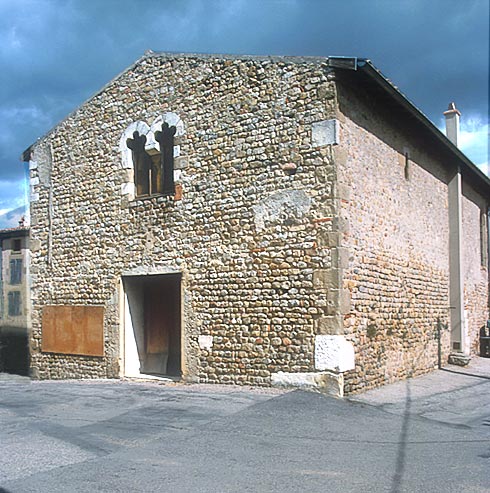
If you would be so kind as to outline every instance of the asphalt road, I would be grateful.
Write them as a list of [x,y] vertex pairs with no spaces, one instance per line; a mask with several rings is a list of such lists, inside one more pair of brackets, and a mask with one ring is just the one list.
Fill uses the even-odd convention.
[[[490,374],[481,373],[470,375],[442,371],[345,400],[338,400],[320,394],[300,391],[283,392],[236,387],[101,381],[31,382],[25,379],[0,378],[0,492],[309,492],[490,492]],[[457,411],[451,414],[452,402]]]

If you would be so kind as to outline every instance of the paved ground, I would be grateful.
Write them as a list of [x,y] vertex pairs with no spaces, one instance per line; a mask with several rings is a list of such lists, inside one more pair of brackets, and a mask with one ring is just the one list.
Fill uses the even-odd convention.
[[366,403],[377,407],[387,412],[413,416],[438,421],[442,423],[472,427],[479,430],[481,425],[490,427],[490,358],[473,358],[468,367],[460,367],[449,365],[442,370],[436,371],[422,377],[406,380],[352,397],[351,400]]
[[298,391],[257,390],[233,387],[106,381],[33,382],[0,374],[0,492],[233,492],[490,492],[490,360],[477,359],[468,370],[453,367],[343,400],[337,400],[320,394]]

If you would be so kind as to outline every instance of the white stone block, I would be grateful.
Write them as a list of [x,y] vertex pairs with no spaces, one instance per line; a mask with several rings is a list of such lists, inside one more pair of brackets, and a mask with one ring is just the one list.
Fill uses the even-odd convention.
[[334,144],[339,144],[339,135],[338,126],[339,128],[338,120],[333,119],[331,120],[326,120],[318,122],[312,124],[312,143],[313,147],[317,147]]
[[33,186],[38,185],[39,183],[39,177],[34,177],[30,179],[30,185]]
[[137,121],[130,124],[123,133],[119,141],[119,149],[121,153],[121,164],[122,168],[127,169],[133,168],[132,154],[130,149],[127,146],[127,138],[133,138],[133,132],[138,131],[140,135],[144,135],[151,139],[148,135],[150,131],[150,127],[145,122],[141,121]]
[[207,350],[211,350],[211,349],[213,345],[213,337],[209,335],[201,335],[198,337],[198,341],[200,349]]
[[130,195],[134,196],[135,194],[135,187],[134,183],[130,182],[126,182],[121,185],[121,195]]
[[126,142],[128,138],[133,138],[133,134],[136,130],[140,135],[146,135],[150,132],[150,127],[145,122],[141,121],[137,121],[132,123],[126,128],[121,137],[119,141],[119,149],[121,152],[125,152],[129,151],[129,155],[131,152],[127,147]]
[[38,163],[35,161],[29,161],[29,170],[36,170],[38,167]]
[[271,374],[271,385],[278,387],[287,387],[300,388],[306,390],[312,390],[317,391],[338,397],[343,397],[343,389],[344,383],[343,374],[331,372],[316,372],[296,373],[279,372]]
[[185,132],[184,125],[178,114],[172,112],[168,112],[160,115],[155,119],[151,125],[151,131],[154,132],[161,130],[162,123],[166,122],[170,126],[176,126],[176,136],[182,136]]
[[355,354],[353,345],[341,335],[317,335],[315,339],[315,368],[318,370],[328,370],[340,372],[344,372],[355,368]]
[[39,194],[37,193],[32,193],[30,196],[30,203],[35,202],[39,200]]

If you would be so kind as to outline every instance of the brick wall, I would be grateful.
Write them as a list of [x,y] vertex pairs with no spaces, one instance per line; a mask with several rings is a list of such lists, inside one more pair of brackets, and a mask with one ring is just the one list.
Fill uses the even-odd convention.
[[[339,181],[351,187],[350,199],[342,202],[341,216],[346,223],[341,245],[349,250],[349,262],[343,273],[344,288],[350,291],[351,310],[344,318],[344,330],[347,337],[354,343],[356,352],[356,369],[345,375],[347,392],[354,392],[432,370],[437,364],[437,348],[436,335],[438,323],[444,327],[448,322],[448,213],[446,177],[442,163],[427,152],[425,142],[416,140],[403,122],[378,105],[371,95],[358,96],[352,89],[343,88],[339,95],[342,125],[341,142],[337,160]],[[442,344],[444,356],[449,352],[449,335],[447,330],[443,330]],[[405,156],[407,151],[409,156],[408,168]]]
[[489,317],[488,300],[488,256],[482,255],[482,246],[481,236],[482,232],[481,215],[486,213],[488,206],[484,197],[466,183],[463,189],[462,206],[462,269],[464,288],[464,305],[468,334],[470,338],[470,349],[472,354],[479,354],[479,332],[481,327],[485,325]]

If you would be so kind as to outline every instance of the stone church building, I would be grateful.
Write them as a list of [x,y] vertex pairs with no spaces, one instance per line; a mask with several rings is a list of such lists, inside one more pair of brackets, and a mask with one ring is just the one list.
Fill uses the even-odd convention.
[[313,386],[340,396],[429,371],[450,357],[463,363],[478,350],[478,332],[489,316],[488,239],[489,180],[455,145],[459,112],[453,105],[446,113],[452,143],[366,59],[261,57],[147,53],[23,153],[31,172],[31,296],[30,373],[37,378],[108,378],[162,375],[193,382]]

